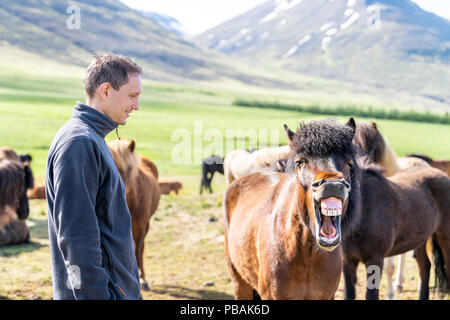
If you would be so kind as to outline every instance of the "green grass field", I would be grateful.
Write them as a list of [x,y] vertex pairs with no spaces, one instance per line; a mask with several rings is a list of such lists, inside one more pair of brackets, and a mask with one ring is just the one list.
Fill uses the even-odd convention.
[[[283,99],[283,92],[227,85],[222,87],[218,84],[182,85],[155,82],[146,80],[139,111],[132,114],[127,125],[119,130],[121,137],[137,140],[137,152],[154,160],[163,178],[177,179],[183,183],[183,189],[180,196],[163,196],[158,209],[151,223],[151,229],[146,239],[145,265],[152,290],[143,294],[145,299],[231,299],[233,291],[223,255],[223,231],[221,226],[222,198],[226,185],[223,176],[215,177],[213,182],[214,194],[198,195],[201,168],[199,163],[175,164],[172,160],[172,151],[179,142],[171,138],[176,129],[185,129],[194,138],[194,123],[200,122],[204,132],[213,128],[223,135],[229,129],[278,130],[281,144],[287,142],[283,129],[284,122],[294,130],[300,121],[332,117],[287,111],[238,107],[231,106],[232,101],[239,97],[250,98]],[[30,153],[33,157],[32,166],[37,182],[42,183],[44,179],[45,162],[49,147],[56,132],[70,117],[76,100],[84,101],[82,86],[82,70],[75,68],[59,72],[59,67],[43,61],[44,69],[48,67],[45,75],[30,67],[24,59],[22,70],[0,65],[0,145],[12,146],[18,153]],[[44,201],[32,200],[31,213],[28,223],[31,229],[31,244],[0,248],[0,299],[52,299],[48,242],[46,207]],[[435,158],[450,158],[450,126],[400,121],[381,120],[377,122],[382,133],[387,137],[399,157],[411,152],[423,153]],[[408,255],[406,290],[400,295],[400,299],[417,299],[417,273],[414,260]],[[358,299],[364,297],[364,269],[359,269]],[[204,156],[208,156],[208,145],[212,142],[201,136]],[[286,101],[290,103],[297,98],[294,92],[286,92]],[[336,297],[342,299],[342,282]],[[115,132],[108,135],[107,140],[115,139]],[[207,281],[214,281],[214,286],[204,286]],[[211,217],[218,218],[217,222],[208,222]],[[385,297],[385,290],[381,288],[381,298]],[[246,136],[240,135],[238,139],[243,142]],[[337,118],[342,122],[347,119]]]

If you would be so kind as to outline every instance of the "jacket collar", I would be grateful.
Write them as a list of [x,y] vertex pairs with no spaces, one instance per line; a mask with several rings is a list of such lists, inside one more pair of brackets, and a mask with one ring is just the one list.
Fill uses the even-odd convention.
[[79,119],[90,127],[94,129],[97,134],[103,138],[113,130],[117,128],[118,124],[108,117],[97,110],[87,105],[80,102],[78,102],[74,108],[73,114],[73,118]]

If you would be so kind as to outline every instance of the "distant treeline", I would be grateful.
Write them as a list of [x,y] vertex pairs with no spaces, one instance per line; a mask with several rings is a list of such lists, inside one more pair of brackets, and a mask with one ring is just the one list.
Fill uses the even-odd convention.
[[238,98],[233,101],[233,105],[238,106],[275,109],[294,111],[316,114],[361,117],[383,119],[400,120],[421,122],[447,124],[450,124],[450,116],[448,112],[444,114],[437,114],[429,112],[405,111],[401,111],[394,109],[385,110],[371,107],[372,106],[364,107],[352,106],[352,105],[332,107],[314,105],[306,106],[283,104],[277,102],[259,101],[254,101]]

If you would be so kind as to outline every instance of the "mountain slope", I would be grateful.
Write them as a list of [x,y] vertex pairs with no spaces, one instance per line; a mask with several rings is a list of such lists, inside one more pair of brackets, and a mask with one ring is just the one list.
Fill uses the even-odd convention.
[[[238,70],[229,62],[220,55],[209,50],[202,49],[160,26],[160,25],[116,0],[81,0],[68,2],[64,0],[1,0],[0,5],[0,50],[13,47],[67,64],[74,64],[86,67],[94,53],[112,52],[133,57],[144,67],[146,77],[159,80],[179,81],[220,79],[224,78],[245,79],[254,84],[284,85],[280,82],[273,81],[246,71]],[[79,28],[68,28],[67,23],[76,22],[72,18],[75,11],[71,11],[70,4],[79,8]]]
[[186,39],[188,36],[187,32],[185,29],[178,20],[170,16],[156,12],[152,11],[141,11],[142,15],[143,15],[148,18],[157,23],[162,27],[181,37]]
[[323,77],[352,81],[384,88],[392,88],[417,93],[448,105],[450,110],[450,22],[424,10],[409,0],[276,0],[267,2],[196,37],[196,44],[236,57],[243,57],[249,60]]

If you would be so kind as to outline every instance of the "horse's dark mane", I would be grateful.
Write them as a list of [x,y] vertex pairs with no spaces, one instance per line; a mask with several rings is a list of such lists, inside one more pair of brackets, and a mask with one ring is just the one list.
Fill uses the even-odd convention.
[[359,167],[362,173],[363,180],[365,176],[368,175],[376,176],[384,179],[385,178],[384,173],[385,173],[385,169],[381,166],[375,163],[370,157],[366,155],[363,155],[358,157],[358,161]]
[[352,141],[354,133],[352,128],[340,124],[333,120],[326,120],[324,121],[312,121],[308,124],[302,123],[296,133],[291,143],[291,148],[295,153],[313,157],[318,157],[332,154],[347,155],[353,154],[353,150]]
[[25,184],[25,173],[22,166],[21,162],[17,161],[6,160],[2,160],[0,163],[0,209],[1,209],[8,205],[15,208],[17,200],[24,191],[26,187]]
[[408,154],[407,157],[412,157],[419,158],[427,162],[428,163],[434,162],[432,161],[434,160],[429,157],[425,155],[419,154]]

